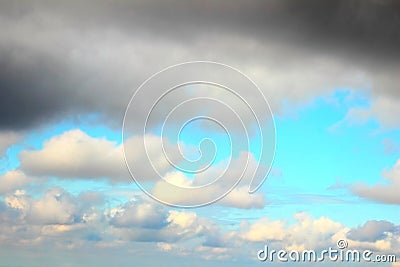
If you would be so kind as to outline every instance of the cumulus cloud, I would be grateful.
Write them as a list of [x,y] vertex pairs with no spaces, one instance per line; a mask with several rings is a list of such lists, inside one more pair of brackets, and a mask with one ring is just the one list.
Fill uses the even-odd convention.
[[[42,149],[36,150],[25,150],[20,153],[21,168],[28,173],[37,176],[54,176],[60,178],[78,178],[89,179],[108,178],[112,181],[127,182],[131,181],[130,176],[125,164],[124,156],[122,146],[105,138],[98,138],[92,137],[81,130],[77,129],[65,132],[58,136],[54,136],[44,142]],[[136,175],[139,175],[141,179],[150,180],[156,179],[155,172],[151,171],[153,167],[146,156],[147,154],[154,160],[153,164],[162,174],[171,169],[171,166],[163,154],[161,145],[162,139],[154,135],[150,135],[145,137],[148,143],[148,150],[144,152],[139,144],[144,140],[139,136],[134,136],[125,141],[125,153],[129,153],[131,162],[135,163],[135,169],[131,171]],[[171,146],[171,143],[166,142],[167,146]]]
[[27,192],[23,190],[16,190],[15,192],[6,194],[4,198],[4,203],[10,208],[18,212],[18,216],[23,223],[35,225],[71,225],[88,222],[94,220],[94,212],[97,206],[104,203],[104,200],[99,193],[87,191],[75,196],[64,189],[56,186],[45,191],[42,197],[38,198],[33,197]]
[[21,190],[17,190],[13,193],[8,193],[0,203],[0,219],[1,223],[0,228],[0,242],[2,247],[11,245],[15,248],[28,247],[38,247],[42,249],[56,248],[67,249],[75,249],[80,247],[84,242],[93,242],[94,237],[106,238],[108,234],[104,230],[104,222],[102,214],[97,208],[99,204],[100,197],[93,192],[85,192],[76,196],[60,188],[50,188],[40,197],[34,197],[25,191]]
[[59,136],[55,136],[45,142],[42,150],[32,151],[22,151],[20,155],[21,157],[21,168],[34,175],[41,176],[71,177],[84,178],[91,178],[110,177],[118,179],[122,179],[123,175],[126,175],[121,148],[114,142],[109,141],[104,138],[94,138],[89,136],[80,130],[72,130],[62,134]]
[[276,240],[283,241],[286,236],[285,230],[286,224],[284,221],[270,221],[267,217],[259,220],[250,226],[248,230],[243,234],[243,239],[253,242],[266,242]]
[[128,202],[121,208],[111,211],[113,214],[111,224],[117,227],[140,227],[145,228],[156,229],[163,228],[167,223],[167,215],[163,209],[159,206],[153,204],[147,203],[142,203]]
[[377,184],[370,186],[363,183],[356,183],[351,186],[351,190],[354,194],[367,199],[379,202],[391,204],[400,204],[400,196],[398,193],[398,189],[400,186],[400,161],[399,159],[392,169],[383,172],[384,183]]
[[334,236],[345,228],[343,225],[326,217],[323,217],[315,219],[306,213],[297,213],[292,216],[295,218],[295,223],[291,224],[284,220],[278,220],[272,221],[267,218],[262,218],[251,225],[243,224],[242,229],[242,239],[254,242],[262,242],[267,243],[274,242],[283,246],[287,249],[296,249],[301,250],[313,248],[318,249],[330,245],[335,242]]
[[5,196],[4,201],[0,199],[0,245],[14,239],[13,245],[18,246],[34,245],[39,246],[58,246],[65,249],[77,249],[90,242],[104,248],[118,246],[125,242],[165,242],[173,247],[178,243],[187,240],[196,240],[196,243],[212,246],[218,245],[216,240],[222,240],[219,226],[209,219],[200,216],[193,212],[170,210],[155,202],[150,202],[140,198],[131,200],[112,208],[105,208],[105,197],[101,194],[93,192],[83,192],[78,195],[74,195],[61,188],[50,188],[40,197],[34,197],[25,191],[18,190]]
[[112,230],[115,235],[124,240],[140,242],[156,242],[160,243],[173,244],[180,241],[194,239],[198,238],[206,240],[210,239],[211,235],[215,235],[218,231],[212,222],[208,219],[199,216],[193,212],[178,211],[172,210],[167,210],[159,204],[154,204],[138,201],[134,201],[106,212],[110,219],[110,225],[113,226]]
[[57,224],[73,224],[75,221],[75,215],[77,211],[75,203],[73,203],[71,195],[60,188],[53,188],[45,193],[42,199],[37,200],[32,198],[25,191],[18,191],[12,195],[6,196],[5,201],[7,205],[15,209],[18,209],[25,220],[29,223],[44,225]]
[[272,220],[267,217],[262,218],[252,223],[244,222],[242,223],[239,235],[245,242],[251,242],[268,244],[271,247],[283,248],[287,250],[295,250],[302,251],[312,249],[317,251],[331,247],[335,247],[338,240],[348,240],[348,249],[370,250],[377,252],[395,253],[397,256],[400,245],[398,226],[386,221],[368,221],[362,226],[355,228],[349,228],[342,224],[327,217],[314,218],[306,213],[297,213],[293,215],[295,222],[291,223],[287,220]]
[[374,242],[378,240],[384,239],[386,238],[388,233],[395,231],[396,227],[393,223],[386,221],[382,221],[370,220],[372,221],[368,221],[363,225],[356,228],[351,229],[348,233],[348,237],[352,239],[352,240],[367,241]]
[[[166,139],[162,147],[163,140],[158,136],[146,135],[147,151],[141,151],[143,139],[139,136],[133,136],[125,141],[125,153],[129,153],[129,167],[133,176],[141,181],[153,186],[151,191],[154,196],[163,200],[186,204],[206,200],[213,196],[218,196],[226,192],[242,177],[241,181],[219,204],[246,209],[264,207],[266,203],[264,193],[248,194],[248,187],[254,175],[257,163],[252,154],[243,152],[237,159],[228,159],[212,166],[204,172],[198,173],[192,180],[183,173],[175,170],[168,160],[178,161],[182,156],[179,151],[170,148],[174,145]],[[37,176],[54,177],[66,179],[92,179],[107,178],[112,182],[132,182],[124,160],[122,146],[103,138],[94,138],[79,130],[71,130],[46,140],[40,150],[25,150],[20,153],[21,169],[31,175]],[[193,187],[205,185],[218,178],[217,182],[207,190],[207,194],[187,194],[183,189],[182,194],[171,195],[165,186],[169,185],[166,181],[175,185],[186,187]],[[177,152],[169,154],[170,158],[166,158],[163,149]],[[190,151],[190,146],[180,143],[180,148]]]
[[[228,159],[210,167],[206,171],[198,173],[192,178],[186,177],[182,172],[175,172],[167,173],[163,180],[157,182],[151,192],[155,197],[172,204],[179,205],[193,205],[193,203],[207,203],[211,200],[216,200],[216,198],[224,195],[234,185],[236,181],[240,182],[223,198],[216,204],[227,206],[246,209],[257,208],[262,208],[266,205],[265,195],[259,192],[252,194],[248,193],[249,185],[253,178],[257,164],[256,160],[251,153],[243,153],[237,158]],[[207,190],[203,190],[197,194],[189,190],[183,189],[171,195],[170,184],[178,186],[192,188],[207,185]],[[246,169],[246,161],[248,164]]]
[[17,170],[13,170],[8,172],[3,175],[0,176],[0,195],[4,195],[3,194],[12,192],[17,189],[21,189],[25,187],[29,182],[33,180],[32,178],[28,177],[21,171]]

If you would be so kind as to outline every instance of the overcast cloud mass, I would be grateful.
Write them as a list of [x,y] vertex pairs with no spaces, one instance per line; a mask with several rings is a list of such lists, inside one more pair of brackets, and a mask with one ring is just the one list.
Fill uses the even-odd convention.
[[328,3],[314,0],[300,1],[184,1],[149,1],[65,1],[61,2],[31,1],[1,1],[0,72],[0,113],[0,129],[5,130],[23,130],[66,116],[76,116],[80,114],[98,114],[107,119],[110,125],[120,126],[127,101],[138,86],[149,76],[160,69],[179,62],[193,60],[206,60],[219,61],[230,64],[244,71],[260,85],[277,113],[283,99],[296,103],[306,101],[312,96],[340,87],[368,88],[372,94],[376,96],[377,102],[365,116],[378,116],[384,112],[390,115],[385,117],[389,126],[398,125],[398,121],[384,110],[390,106],[379,107],[379,100],[392,103],[391,108],[397,108],[399,94],[396,86],[399,82],[400,8],[398,1],[336,1]]

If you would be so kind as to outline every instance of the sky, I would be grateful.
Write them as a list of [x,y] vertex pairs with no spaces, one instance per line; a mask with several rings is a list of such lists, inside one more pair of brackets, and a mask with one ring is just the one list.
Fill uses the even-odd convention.
[[[26,1],[0,1],[0,267],[35,266],[156,266],[167,263],[171,266],[296,266],[315,266],[316,263],[262,262],[257,259],[257,252],[265,248],[303,251],[336,248],[339,240],[345,240],[349,249],[370,250],[376,255],[396,255],[398,263],[371,263],[377,266],[399,267],[400,257],[400,74],[400,6],[398,1],[357,0],[319,1],[315,0],[183,1],[172,0]],[[166,91],[182,82],[202,80],[223,84],[190,84]],[[322,266],[363,265],[354,263],[331,262],[327,259]],[[261,186],[251,195],[248,191],[252,184]],[[194,60],[204,63],[176,65]],[[169,183],[185,190],[169,188]]]

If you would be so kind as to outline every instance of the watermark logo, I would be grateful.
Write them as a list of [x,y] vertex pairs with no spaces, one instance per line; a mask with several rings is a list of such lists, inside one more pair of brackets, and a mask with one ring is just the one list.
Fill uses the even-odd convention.
[[338,240],[335,248],[331,247],[319,251],[313,250],[305,250],[301,251],[295,250],[278,250],[270,249],[266,244],[263,249],[257,252],[257,259],[262,262],[321,262],[325,261],[342,262],[370,262],[374,263],[381,262],[396,262],[396,255],[376,255],[370,250],[366,250],[348,249],[348,242],[343,239]]
[[[205,61],[196,61],[171,66],[156,73],[147,79],[135,92],[129,102],[124,116],[122,133],[125,162],[132,177],[136,183],[147,195],[164,204],[180,207],[197,207],[210,204],[223,198],[242,181],[247,182],[249,195],[257,191],[269,173],[275,153],[275,125],[269,103],[263,93],[251,79],[239,70],[225,64]],[[195,146],[190,141],[198,142]]]

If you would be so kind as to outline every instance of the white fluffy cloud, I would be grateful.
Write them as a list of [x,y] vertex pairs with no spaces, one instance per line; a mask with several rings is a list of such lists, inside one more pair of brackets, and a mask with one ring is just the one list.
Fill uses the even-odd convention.
[[[41,176],[54,176],[60,178],[81,178],[85,179],[108,178],[112,181],[131,182],[130,175],[125,164],[122,146],[105,138],[95,138],[80,130],[76,129],[65,132],[60,135],[55,136],[44,142],[42,150],[29,150],[20,152],[21,164],[21,169],[32,175]],[[161,138],[153,135],[147,135],[146,139],[149,145],[147,151],[143,151],[138,143],[143,142],[141,136],[135,136],[125,141],[125,152],[131,156],[130,160],[135,161],[135,168],[133,173],[147,180],[155,179],[150,163],[146,156],[146,152],[154,160],[153,163],[157,169],[163,173],[171,168],[170,164],[165,158],[162,151]]]
[[[230,168],[226,169],[229,159],[212,166],[204,172],[195,175],[194,179],[190,179],[181,172],[172,171],[173,169],[163,153],[162,139],[154,135],[147,135],[148,151],[142,151],[142,137],[134,136],[125,141],[125,152],[129,154],[129,160],[135,164],[130,166],[132,174],[141,181],[156,181],[152,192],[155,197],[175,203],[189,203],[193,201],[204,201],[213,196],[219,196],[226,192],[243,174],[241,182],[223,199],[219,203],[226,206],[241,208],[261,208],[265,206],[265,197],[263,193],[248,194],[248,186],[253,177],[257,164],[256,160],[251,154],[243,153],[236,159],[232,159]],[[21,163],[21,169],[30,174],[37,176],[51,176],[68,179],[74,178],[79,179],[85,179],[108,178],[113,181],[131,182],[130,175],[125,165],[122,146],[103,138],[94,138],[79,130],[71,130],[54,137],[44,142],[42,150],[24,151],[20,153]],[[173,184],[186,187],[204,185],[223,175],[222,179],[229,179],[217,183],[208,190],[206,194],[190,195],[186,193],[173,195],[169,194],[164,180],[159,179],[159,174]],[[172,146],[167,140],[163,149],[170,149],[166,146]],[[190,146],[180,144],[184,150]],[[246,171],[243,170],[248,159],[248,165]],[[177,157],[169,160],[176,160],[180,155],[171,154]],[[159,173],[154,172],[153,166],[157,169]],[[152,159],[151,164],[146,155]]]
[[[171,244],[186,240],[194,239],[205,240],[211,238],[211,235],[215,235],[218,231],[210,220],[199,216],[193,212],[166,210],[162,206],[144,202],[145,203],[134,201],[111,210],[107,212],[112,230],[115,235],[124,240],[142,242],[160,242],[166,244]],[[166,247],[172,248],[172,245]],[[164,249],[164,245],[161,249]]]
[[336,240],[332,238],[345,227],[337,222],[325,217],[323,217],[316,219],[305,213],[298,213],[293,215],[296,221],[293,225],[284,220],[278,220],[272,221],[267,218],[262,218],[251,225],[245,224],[242,226],[243,230],[242,237],[246,240],[253,242],[275,243],[281,245],[287,249],[296,249],[301,250],[313,248],[314,249],[320,248],[324,246],[335,244]]
[[75,221],[75,216],[78,212],[76,204],[73,200],[72,196],[60,188],[53,188],[46,192],[42,199],[35,199],[30,196],[24,191],[17,191],[13,194],[5,197],[5,201],[9,207],[19,210],[23,219],[28,223],[43,225],[60,224],[73,224]]
[[395,226],[393,223],[387,222],[367,221],[363,226],[352,229],[327,217],[314,218],[306,213],[297,213],[292,216],[296,219],[294,223],[290,223],[286,220],[270,220],[268,217],[262,218],[251,224],[244,222],[241,227],[240,236],[245,241],[263,243],[275,248],[283,248],[287,250],[296,250],[300,251],[312,249],[316,250],[325,249],[330,247],[335,248],[338,240],[347,240],[349,249],[368,249],[375,251],[390,253],[398,253],[400,246],[400,237],[399,226]]
[[72,130],[57,136],[55,136],[45,142],[42,150],[32,151],[24,151],[20,153],[21,161],[21,168],[27,172],[39,176],[52,176],[61,177],[92,178],[109,177],[121,180],[124,175],[126,175],[121,149],[116,143],[102,138],[94,138],[89,136],[80,130]]
[[[253,177],[254,172],[257,165],[253,156],[249,153],[242,153],[238,158],[232,159],[231,166],[225,170],[226,165],[229,160],[219,163],[211,167],[204,172],[195,175],[193,179],[188,178],[183,174],[179,172],[168,173],[164,178],[167,181],[161,180],[155,184],[152,193],[155,197],[167,202],[182,205],[188,205],[192,203],[207,203],[210,199],[213,200],[227,192],[231,185],[241,177],[242,178],[236,187],[222,199],[217,202],[218,204],[232,207],[248,209],[253,208],[262,208],[266,205],[265,195],[261,193],[248,194],[249,185]],[[193,194],[192,192],[183,190],[178,192],[178,194],[171,194],[169,188],[169,183],[179,186],[186,187],[191,187],[205,185],[215,180],[217,182],[212,184],[200,194]],[[247,170],[243,168],[244,163],[248,160]]]
[[246,240],[253,242],[267,242],[271,240],[277,240],[282,241],[286,237],[286,233],[285,228],[286,226],[284,221],[271,221],[267,218],[264,218],[257,221],[250,226],[248,226],[249,229],[244,232],[242,236]]
[[111,210],[112,217],[111,224],[117,227],[140,227],[144,228],[157,229],[161,228],[167,224],[167,215],[161,207],[154,204],[146,203],[142,203],[128,202],[122,207]]
[[25,186],[31,181],[32,181],[32,178],[28,177],[21,171],[17,170],[13,170],[8,172],[3,175],[0,175],[0,195],[10,192],[12,192],[17,189],[21,189]]

